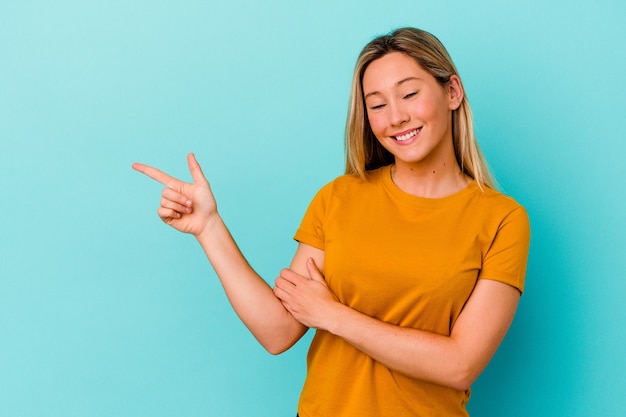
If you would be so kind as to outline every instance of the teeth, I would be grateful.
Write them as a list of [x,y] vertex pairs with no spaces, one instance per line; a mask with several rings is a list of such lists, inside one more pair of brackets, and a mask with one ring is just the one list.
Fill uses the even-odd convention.
[[420,129],[416,129],[404,135],[399,136],[395,136],[395,139],[398,141],[405,141],[413,137],[418,133]]

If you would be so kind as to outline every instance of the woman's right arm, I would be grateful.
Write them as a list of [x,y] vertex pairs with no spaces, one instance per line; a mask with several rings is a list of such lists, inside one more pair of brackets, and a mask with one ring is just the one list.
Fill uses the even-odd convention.
[[[133,164],[133,169],[139,171],[165,185],[158,214],[163,221],[177,230],[194,235],[202,247],[219,278],[229,300],[235,311],[242,321],[266,350],[273,354],[281,353],[293,345],[308,329],[296,320],[283,306],[274,294],[272,289],[251,267],[239,249],[218,212],[216,203],[208,182],[194,156],[190,154],[188,158],[189,167],[194,183],[185,183],[152,167],[137,163]],[[309,246],[300,244],[296,252],[290,268],[304,273],[306,269],[306,259],[312,257],[323,266],[323,251]]]

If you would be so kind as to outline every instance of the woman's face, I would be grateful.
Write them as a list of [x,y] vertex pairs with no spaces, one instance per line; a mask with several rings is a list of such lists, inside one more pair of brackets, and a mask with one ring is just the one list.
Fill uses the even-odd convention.
[[405,164],[412,166],[428,166],[454,158],[451,121],[452,110],[458,108],[464,94],[458,76],[452,76],[448,85],[442,87],[431,74],[424,70],[411,56],[398,52],[393,52],[371,62],[363,74],[362,84],[368,119],[373,132],[380,144],[395,156],[396,165]]

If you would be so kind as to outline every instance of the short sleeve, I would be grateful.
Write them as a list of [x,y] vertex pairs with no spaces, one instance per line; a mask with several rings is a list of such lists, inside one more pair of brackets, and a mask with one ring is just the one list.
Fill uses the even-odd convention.
[[523,207],[519,206],[504,217],[500,223],[494,238],[491,244],[484,255],[481,270],[479,274],[479,279],[488,279],[502,282],[513,286],[523,293],[530,240],[530,226],[528,216]]
[[311,202],[305,213],[302,221],[298,229],[295,234],[294,239],[299,242],[307,244],[319,249],[324,250],[325,246],[324,219],[332,190],[332,182],[320,189]]

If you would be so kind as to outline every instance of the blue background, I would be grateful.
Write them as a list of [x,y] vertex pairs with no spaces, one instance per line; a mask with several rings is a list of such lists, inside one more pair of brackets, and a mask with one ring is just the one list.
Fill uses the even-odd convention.
[[163,226],[155,213],[162,187],[130,169],[134,160],[151,164],[188,180],[185,155],[194,150],[212,184],[223,216],[251,264],[270,282],[289,261],[296,247],[291,238],[314,192],[343,171],[343,131],[351,72],[358,52],[369,39],[399,26],[417,26],[437,34],[455,59],[473,108],[480,143],[504,191],[528,207],[533,232],[526,291],[515,321],[498,354],[475,385],[469,409],[476,416],[619,416],[626,407],[625,257],[625,140],[624,127],[626,7],[623,1],[423,1],[213,2],[191,1],[0,1],[0,391],[0,416],[293,416],[305,371],[305,356],[310,334],[286,354],[275,357],[263,352],[231,310],[215,276],[194,239]]

